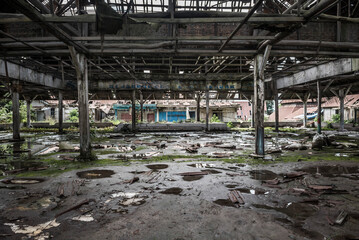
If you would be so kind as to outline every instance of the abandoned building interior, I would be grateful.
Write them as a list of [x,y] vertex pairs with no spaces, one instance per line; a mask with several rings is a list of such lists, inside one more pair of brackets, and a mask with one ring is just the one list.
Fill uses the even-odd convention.
[[359,239],[359,115],[359,0],[353,0],[30,0],[1,0],[0,12],[0,239],[297,239],[340,240]]

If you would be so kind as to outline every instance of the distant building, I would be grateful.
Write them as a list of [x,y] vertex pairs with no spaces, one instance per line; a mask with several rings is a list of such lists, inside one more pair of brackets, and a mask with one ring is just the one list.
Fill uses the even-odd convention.
[[[283,100],[280,102],[279,113],[279,122],[286,122],[303,121],[303,103],[298,99],[292,99],[290,100]],[[340,114],[340,102],[338,97],[333,97],[329,98],[322,98],[322,121],[332,121],[334,114]],[[359,105],[359,93],[354,95],[347,95],[344,101],[344,120],[352,120],[356,117],[355,112],[358,111]],[[317,104],[316,99],[309,99],[307,105],[307,118],[310,120],[314,120],[314,118],[317,114]],[[275,122],[275,115],[273,112],[269,117],[269,121]]]

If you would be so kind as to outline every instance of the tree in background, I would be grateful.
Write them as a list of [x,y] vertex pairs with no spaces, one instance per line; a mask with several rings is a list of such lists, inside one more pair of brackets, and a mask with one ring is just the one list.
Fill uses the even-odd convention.
[[78,109],[74,109],[70,111],[70,119],[69,117],[70,122],[78,122],[79,120],[79,116]]
[[[8,99],[1,99],[0,102],[0,123],[12,123],[12,101]],[[20,118],[21,122],[26,122],[27,114],[26,101],[20,101]],[[35,119],[35,112],[30,105],[31,119],[33,122]]]

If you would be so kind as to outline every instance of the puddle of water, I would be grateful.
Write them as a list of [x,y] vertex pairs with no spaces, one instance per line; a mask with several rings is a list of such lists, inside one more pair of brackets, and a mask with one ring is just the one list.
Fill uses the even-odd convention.
[[311,174],[319,174],[326,177],[333,177],[344,174],[352,174],[359,173],[359,167],[350,167],[338,165],[335,165],[331,166],[318,166],[303,168],[300,170]]
[[253,170],[248,172],[250,173],[252,179],[259,180],[270,180],[275,179],[278,175],[275,173],[271,171],[267,170]]
[[143,174],[147,171],[131,171],[128,173],[137,174]]
[[168,165],[166,164],[152,164],[150,165],[146,165],[146,167],[152,170],[156,170],[169,168],[168,167]]
[[222,173],[222,172],[212,169],[208,169],[210,170],[201,170],[202,172],[206,172],[210,174],[218,174]]
[[160,193],[164,194],[168,194],[179,195],[183,190],[182,188],[174,187],[172,188],[170,188],[160,192]]
[[214,203],[222,206],[233,207],[237,207],[231,200],[227,199],[218,199],[212,202],[214,202]]
[[201,179],[204,177],[201,175],[196,175],[192,176],[183,176],[183,180],[186,181],[196,181]]
[[230,188],[235,188],[238,186],[235,184],[228,184],[226,185],[225,186],[225,187]]
[[38,178],[15,178],[11,179],[6,179],[2,180],[3,183],[8,184],[34,184],[39,183],[44,181],[46,179]]
[[234,189],[237,190],[241,192],[242,193],[256,195],[262,195],[266,193],[263,189],[257,189],[259,188],[254,189],[244,188],[238,188]]
[[86,171],[78,172],[76,173],[79,178],[91,179],[106,178],[111,177],[111,175],[115,174],[115,172],[111,170],[90,170]]
[[272,207],[267,205],[257,204],[253,204],[252,206],[256,208],[272,210],[283,213],[292,219],[293,219],[300,222],[304,222],[307,218],[312,216],[316,213],[316,209],[312,206],[308,204],[302,203],[288,203],[287,206],[283,207]]

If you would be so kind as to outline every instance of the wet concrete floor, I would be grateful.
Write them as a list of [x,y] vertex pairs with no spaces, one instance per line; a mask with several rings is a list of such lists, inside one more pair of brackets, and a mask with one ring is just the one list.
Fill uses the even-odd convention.
[[[104,134],[100,141],[92,143],[99,161],[82,165],[73,159],[77,155],[78,139],[74,136],[47,134],[42,135],[28,134],[22,143],[4,142],[0,144],[1,153],[0,162],[3,175],[0,185],[0,238],[9,239],[215,239],[357,239],[359,235],[359,174],[357,133],[348,133],[346,137],[337,136],[337,140],[348,147],[343,148],[329,147],[321,151],[310,150],[310,140],[303,142],[304,138],[312,133],[295,134],[287,133],[267,133],[267,150],[281,150],[263,161],[250,157],[253,147],[253,133],[249,132],[225,133],[138,134],[132,135]],[[308,146],[307,150],[286,151],[285,147],[295,142]],[[198,153],[189,153],[186,148],[197,148]],[[219,159],[214,153],[221,154]]]

